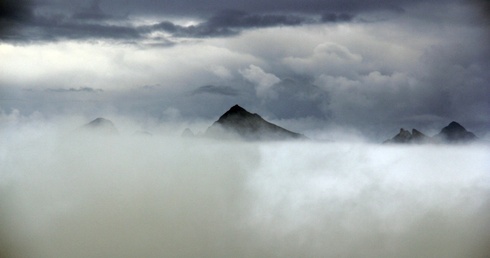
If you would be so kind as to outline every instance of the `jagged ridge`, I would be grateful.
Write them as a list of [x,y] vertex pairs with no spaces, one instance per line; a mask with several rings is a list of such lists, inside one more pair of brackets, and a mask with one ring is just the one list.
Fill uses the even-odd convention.
[[402,128],[401,127],[400,132],[391,139],[385,141],[384,143],[423,143],[446,142],[454,143],[461,142],[468,142],[476,140],[477,138],[473,133],[468,131],[462,126],[458,122],[452,121],[449,125],[445,127],[437,134],[432,137],[429,137],[419,131],[415,129],[412,129],[412,133]]

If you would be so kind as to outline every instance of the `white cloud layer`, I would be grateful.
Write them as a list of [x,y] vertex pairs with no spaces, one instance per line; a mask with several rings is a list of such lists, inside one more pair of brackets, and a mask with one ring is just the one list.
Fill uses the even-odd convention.
[[15,124],[16,130],[0,129],[1,142],[0,151],[0,228],[2,257],[321,257],[485,257],[489,255],[490,223],[490,186],[488,154],[490,150],[489,145],[443,146],[392,146],[372,145],[358,142],[342,143],[245,143],[173,138],[156,134],[151,137],[123,133],[134,127],[119,128],[122,134],[114,136],[103,136],[63,130],[76,124],[76,119],[62,126],[28,120]]

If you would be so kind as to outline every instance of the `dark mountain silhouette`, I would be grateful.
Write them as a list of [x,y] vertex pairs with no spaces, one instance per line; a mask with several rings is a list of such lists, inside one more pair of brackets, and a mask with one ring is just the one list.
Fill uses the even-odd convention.
[[429,142],[431,138],[427,136],[416,129],[412,129],[412,130],[411,134],[408,130],[401,128],[399,133],[396,135],[391,139],[385,141],[384,143],[422,143]]
[[247,111],[238,105],[235,105],[222,115],[213,125],[209,127],[205,133],[206,136],[217,138],[231,138],[236,137],[247,140],[276,140],[299,139],[307,139],[304,135],[290,131],[267,121],[257,114],[253,114]]
[[107,120],[109,119],[101,118],[99,117],[92,121],[82,127],[83,129],[106,134],[118,134],[118,131],[112,122],[113,121]]
[[399,133],[391,139],[384,142],[391,143],[406,143],[410,141],[412,137],[412,134],[408,131],[402,128],[401,128]]
[[400,132],[391,139],[385,141],[384,143],[439,143],[444,142],[455,143],[460,142],[460,143],[473,141],[477,139],[477,138],[473,133],[468,131],[462,126],[458,123],[453,121],[447,126],[442,129],[440,133],[432,137],[427,136],[416,129],[412,129],[412,133],[402,128],[401,127]]
[[416,129],[412,129],[412,136],[411,141],[415,143],[426,143],[431,141],[431,137],[429,137]]
[[450,142],[464,142],[473,141],[477,139],[477,138],[473,133],[468,131],[462,126],[458,123],[454,121],[447,126],[442,129],[440,133],[434,136],[435,139]]

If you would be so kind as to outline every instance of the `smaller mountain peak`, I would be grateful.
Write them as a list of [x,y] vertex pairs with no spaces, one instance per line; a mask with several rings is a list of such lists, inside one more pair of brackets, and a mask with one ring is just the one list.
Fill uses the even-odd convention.
[[412,137],[412,135],[409,131],[404,129],[405,128],[400,128],[400,132],[391,139],[384,142],[387,143],[405,143],[410,141]]
[[87,124],[83,126],[85,128],[100,131],[100,132],[111,133],[117,134],[118,132],[112,121],[109,120],[101,117],[100,117],[93,120]]
[[438,138],[452,142],[466,142],[475,140],[477,138],[473,133],[466,130],[463,126],[458,123],[454,121],[452,121],[449,125],[443,128],[439,134],[434,137]]
[[412,135],[415,134],[423,134],[421,132],[414,128],[412,130]]
[[399,134],[400,136],[405,137],[411,137],[411,133],[407,130],[406,130],[403,128],[401,128]]
[[426,135],[414,128],[412,130],[412,136],[411,140],[412,142],[421,143],[426,142],[430,139]]
[[426,135],[418,130],[414,128],[412,130],[412,136],[416,137],[423,136],[421,137],[426,137]]
[[106,124],[111,124],[113,123],[109,120],[101,117],[99,117],[95,119],[88,124],[91,125],[96,126]]

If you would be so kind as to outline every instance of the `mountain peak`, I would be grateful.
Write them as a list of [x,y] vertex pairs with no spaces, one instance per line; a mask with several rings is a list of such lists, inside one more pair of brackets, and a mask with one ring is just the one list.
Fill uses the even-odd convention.
[[422,143],[427,142],[429,141],[429,137],[424,134],[418,130],[414,128],[412,130],[412,134],[411,141],[417,143]]
[[95,119],[87,124],[89,126],[100,126],[109,125],[113,125],[112,121],[109,120],[101,117],[99,117]]
[[234,105],[226,112],[220,117],[218,121],[226,119],[230,117],[239,117],[243,118],[255,116],[251,113],[246,110],[240,106],[238,105]]
[[440,133],[435,136],[435,137],[446,141],[453,142],[464,142],[476,140],[477,138],[473,133],[466,130],[463,126],[458,123],[454,121],[452,121],[449,125],[443,128]]
[[248,111],[247,111],[243,108],[237,104],[233,106],[232,106],[228,112],[236,113],[247,112],[248,114]]
[[98,117],[87,124],[83,126],[83,128],[97,131],[103,133],[112,134],[116,134],[119,132],[118,131],[114,125],[110,120],[100,117]]
[[391,139],[386,141],[386,142],[401,143],[405,143],[410,141],[412,137],[412,135],[409,131],[404,129],[405,128],[400,128],[400,130],[398,134],[396,135]]
[[257,114],[249,112],[240,106],[238,105],[234,105],[217,120],[205,133],[209,136],[222,138],[225,135],[234,135],[247,140],[270,140],[293,139],[305,139],[306,137],[297,133],[289,131],[281,127],[267,121]]
[[449,130],[455,130],[462,131],[466,131],[466,130],[463,126],[458,123],[454,121],[452,121],[449,125],[444,128],[447,128]]

